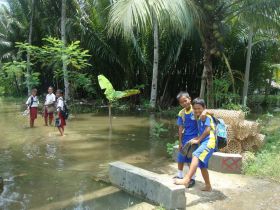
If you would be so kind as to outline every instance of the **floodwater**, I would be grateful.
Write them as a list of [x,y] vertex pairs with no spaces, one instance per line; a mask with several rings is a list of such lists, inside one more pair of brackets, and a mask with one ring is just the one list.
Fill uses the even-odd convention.
[[[66,137],[60,137],[57,130],[53,127],[43,127],[43,118],[39,116],[33,129],[28,128],[28,117],[22,115],[21,106],[10,102],[6,102],[0,99],[0,174],[5,180],[4,190],[0,196],[0,209],[6,210],[37,209],[41,210],[58,209],[73,209],[77,210],[102,209],[125,209],[143,201],[121,191],[116,188],[104,183],[96,181],[96,177],[107,176],[108,162],[120,160],[146,168],[155,168],[166,161],[166,143],[174,138],[174,132],[165,132],[160,138],[155,135],[154,127],[155,123],[153,117],[130,116],[115,116],[113,120],[113,130],[111,136],[108,130],[108,117],[89,114],[82,114],[76,115],[67,122]],[[166,128],[172,129],[174,121],[163,121]]]

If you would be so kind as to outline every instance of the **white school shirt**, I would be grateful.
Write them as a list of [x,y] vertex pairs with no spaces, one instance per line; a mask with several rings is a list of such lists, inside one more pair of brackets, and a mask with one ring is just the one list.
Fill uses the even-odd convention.
[[62,97],[59,97],[57,100],[57,111],[62,110],[64,110],[64,102]]
[[44,103],[45,106],[48,105],[55,103],[56,99],[55,95],[52,93],[50,94],[48,94],[46,95],[45,104]]
[[[38,107],[39,103],[38,97],[36,96],[31,95],[28,99],[26,103],[26,105],[30,106],[31,107]],[[33,102],[31,106],[30,105],[32,100],[30,99],[33,98]]]

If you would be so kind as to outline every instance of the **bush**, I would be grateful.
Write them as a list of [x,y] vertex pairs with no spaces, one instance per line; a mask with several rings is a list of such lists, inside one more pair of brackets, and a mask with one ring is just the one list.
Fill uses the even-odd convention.
[[[270,178],[274,180],[280,181],[280,165],[278,164],[280,160],[280,135],[279,124],[280,116],[275,117],[270,117],[269,122],[265,121],[264,128],[263,130],[266,135],[266,142],[263,148],[259,152],[254,155],[248,153],[246,158],[245,154],[245,163],[243,167],[245,174],[252,175],[260,177],[265,177]],[[267,118],[267,115],[264,117]]]

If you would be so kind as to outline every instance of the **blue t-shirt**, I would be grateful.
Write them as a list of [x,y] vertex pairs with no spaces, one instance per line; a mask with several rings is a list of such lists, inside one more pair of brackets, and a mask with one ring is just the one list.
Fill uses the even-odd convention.
[[215,125],[213,120],[212,117],[207,115],[207,116],[205,120],[205,121],[200,120],[202,119],[198,119],[198,127],[199,135],[202,135],[206,128],[209,127],[211,128],[210,133],[209,135],[204,138],[201,142],[202,142],[208,141],[209,143],[209,148],[215,148],[215,135],[214,131],[215,129]]
[[179,126],[183,126],[184,130],[183,136],[183,140],[189,140],[193,138],[198,136],[198,129],[197,122],[194,115],[192,108],[189,111],[181,110],[178,115],[177,121],[177,125]]

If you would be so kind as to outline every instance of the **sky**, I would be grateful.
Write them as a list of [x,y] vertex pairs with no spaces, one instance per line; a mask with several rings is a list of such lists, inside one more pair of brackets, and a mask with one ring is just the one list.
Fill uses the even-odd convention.
[[7,0],[0,0],[0,4],[6,4]]

